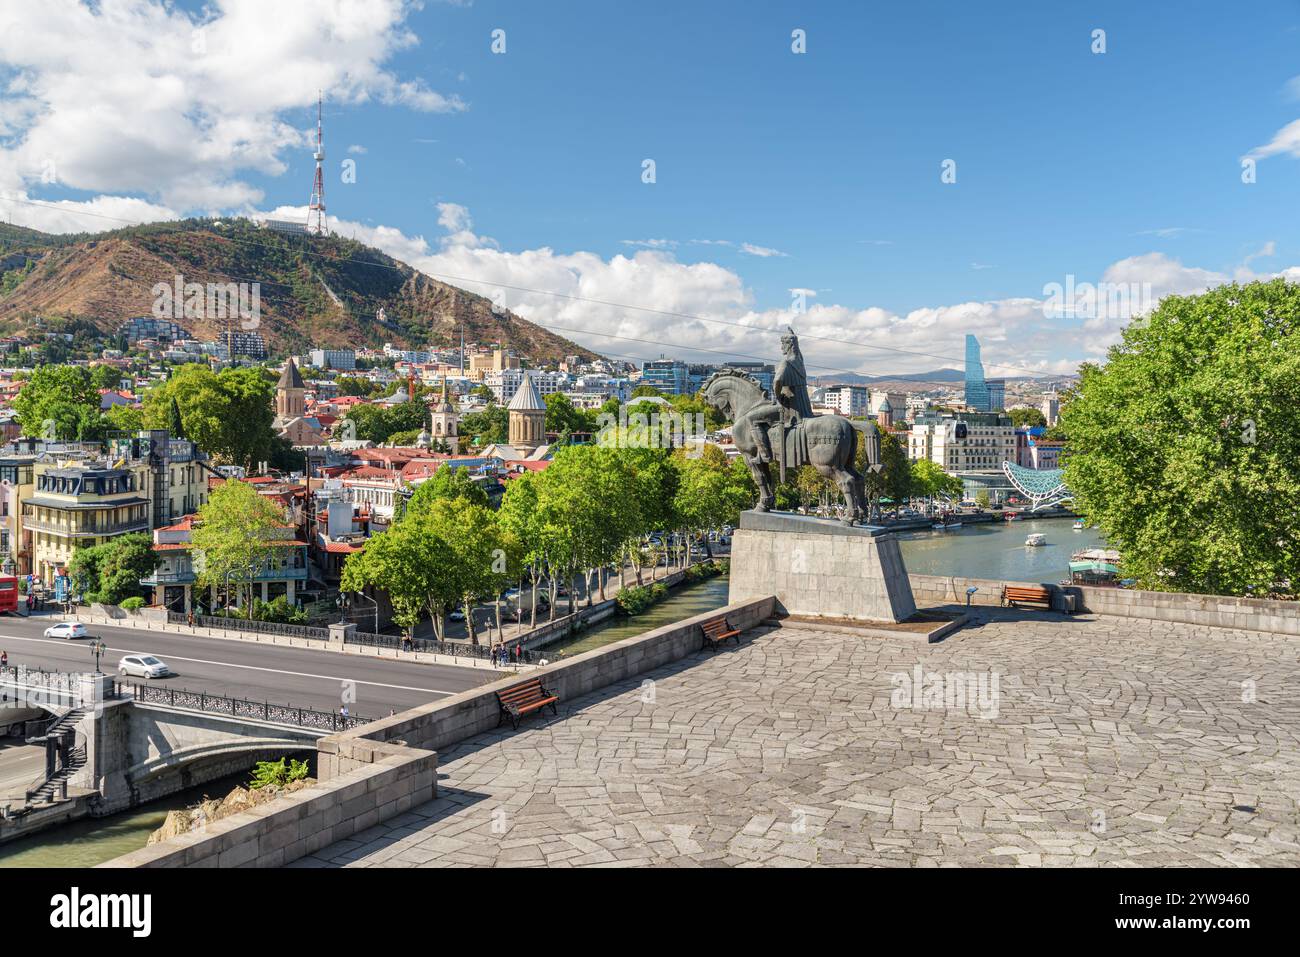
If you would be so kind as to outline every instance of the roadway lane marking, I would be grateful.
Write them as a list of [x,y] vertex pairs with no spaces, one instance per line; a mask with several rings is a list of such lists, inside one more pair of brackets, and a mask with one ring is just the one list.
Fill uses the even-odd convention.
[[[166,659],[171,660],[256,671],[289,676],[304,677],[322,680],[342,682],[349,681],[355,684],[397,690],[406,690],[448,696],[460,693],[451,691],[408,686],[319,674],[299,672],[211,660],[176,656],[167,654]],[[0,639],[76,647],[82,639],[58,639],[32,638],[10,635],[0,635]],[[163,653],[148,651],[139,651],[124,649],[123,654],[146,654],[162,657]]]

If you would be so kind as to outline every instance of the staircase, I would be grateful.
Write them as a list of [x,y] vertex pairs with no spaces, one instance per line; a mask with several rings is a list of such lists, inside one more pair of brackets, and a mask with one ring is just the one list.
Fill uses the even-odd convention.
[[[65,793],[66,782],[88,762],[85,745],[66,749],[66,758],[54,773],[26,792],[26,800],[29,805],[52,803]],[[41,734],[26,739],[28,744],[44,744],[47,749],[57,748],[62,751],[75,740],[76,726],[88,712],[84,708],[74,708],[56,717]]]
[[40,744],[51,738],[57,738],[65,732],[72,731],[79,722],[87,713],[84,708],[74,708],[57,717],[40,735],[28,738],[26,744]]
[[28,793],[28,803],[37,804],[52,802],[60,796],[63,789],[62,785],[86,764],[87,758],[85,747],[73,748],[68,754],[68,760],[66,765],[62,767],[43,783]]

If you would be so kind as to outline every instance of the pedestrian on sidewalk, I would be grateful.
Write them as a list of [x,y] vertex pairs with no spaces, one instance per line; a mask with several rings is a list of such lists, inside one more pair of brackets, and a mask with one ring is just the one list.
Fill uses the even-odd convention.
[[7,651],[0,651],[0,672],[8,668],[8,658]]
[[349,717],[349,711],[345,703],[340,708],[340,717],[345,727]]
[[188,627],[193,628],[194,626],[194,614],[191,609],[187,614],[187,623]]

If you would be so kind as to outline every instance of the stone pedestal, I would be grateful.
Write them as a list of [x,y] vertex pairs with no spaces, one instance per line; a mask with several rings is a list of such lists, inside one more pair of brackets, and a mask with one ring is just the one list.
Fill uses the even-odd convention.
[[886,529],[870,526],[848,527],[832,520],[787,513],[746,511],[741,514],[740,525],[732,537],[729,604],[774,594],[781,609],[792,616],[898,622],[908,618],[917,611],[897,539]]

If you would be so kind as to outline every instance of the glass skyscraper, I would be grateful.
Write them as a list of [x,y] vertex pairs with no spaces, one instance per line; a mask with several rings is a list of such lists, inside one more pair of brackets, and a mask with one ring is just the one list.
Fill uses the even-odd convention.
[[965,369],[965,404],[976,411],[990,411],[990,397],[980,356],[980,349],[978,341],[974,335],[967,333],[966,340]]

